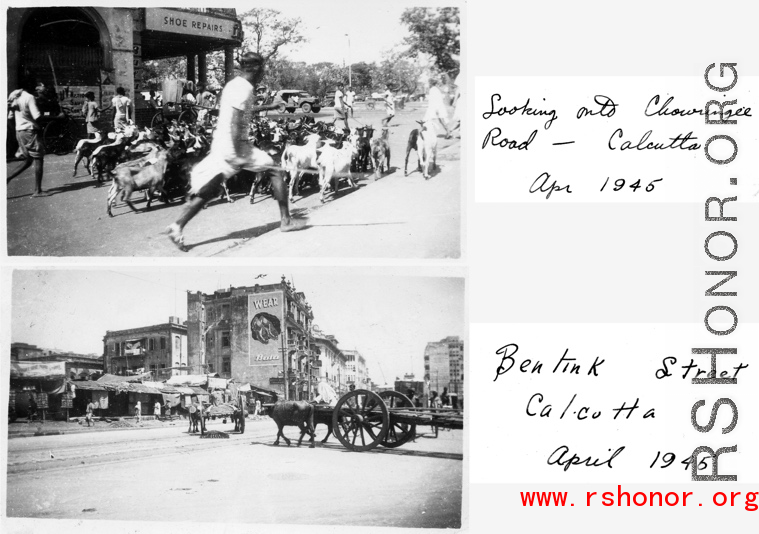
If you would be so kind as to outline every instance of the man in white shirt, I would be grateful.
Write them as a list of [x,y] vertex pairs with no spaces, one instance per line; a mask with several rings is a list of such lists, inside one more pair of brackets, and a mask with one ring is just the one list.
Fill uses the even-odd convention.
[[128,124],[130,120],[130,115],[131,99],[125,96],[125,91],[123,87],[119,87],[117,90],[117,95],[112,98],[111,106],[114,110],[114,128],[117,132],[123,130]]
[[[166,232],[171,240],[180,250],[186,251],[182,229],[202,208],[208,201],[216,197],[222,183],[242,170],[255,172],[264,171],[269,173],[274,195],[279,204],[281,220],[280,231],[297,229],[290,217],[288,201],[288,192],[281,169],[267,153],[249,143],[249,128],[253,116],[260,109],[254,105],[256,96],[254,87],[264,76],[264,59],[259,53],[247,52],[240,59],[240,75],[232,80],[224,87],[221,98],[218,119],[209,155],[191,171],[191,200],[187,202],[179,219],[167,227]],[[267,105],[264,109],[275,109],[277,105]]]
[[34,95],[24,89],[17,89],[10,94],[8,99],[9,119],[11,111],[15,120],[16,135],[20,151],[23,155],[24,161],[17,169],[8,176],[7,183],[34,164],[35,182],[35,191],[33,197],[43,196],[43,192],[41,186],[43,174],[45,149],[42,136],[43,132],[40,122],[42,115],[37,106]]
[[353,106],[355,99],[356,92],[352,90],[352,86],[349,86],[345,94],[345,101],[346,105],[349,109],[351,118],[353,118],[354,114],[354,110]]
[[428,98],[428,105],[426,113],[423,120],[428,123],[428,127],[437,127],[438,122],[443,128],[447,138],[451,136],[448,131],[448,111],[445,105],[442,92],[438,86],[438,82],[436,78],[431,78],[429,81],[430,86]]
[[343,91],[344,86],[342,82],[337,84],[337,89],[335,93],[335,97],[334,114],[335,121],[340,120],[344,121],[345,129],[350,130],[348,123],[345,102],[345,94]]
[[389,85],[386,85],[385,91],[382,95],[384,102],[385,109],[386,113],[386,117],[382,120],[382,124],[383,128],[387,128],[390,122],[395,114],[395,103],[394,96]]

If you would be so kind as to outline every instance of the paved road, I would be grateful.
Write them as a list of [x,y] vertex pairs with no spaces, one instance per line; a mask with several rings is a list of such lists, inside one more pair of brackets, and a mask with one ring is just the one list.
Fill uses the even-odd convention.
[[[13,439],[8,440],[7,515],[13,517],[125,520],[261,523],[452,528],[461,526],[463,444],[461,431],[440,432],[438,439],[426,434],[399,448],[356,453],[345,450],[334,438],[317,448],[271,447],[277,429],[271,420],[249,421],[244,435],[230,434],[230,439],[201,439],[187,434],[184,421],[167,428],[128,430]],[[210,430],[232,430],[217,421]],[[285,430],[288,437],[298,437],[293,427]],[[318,439],[324,435],[324,427],[317,428]]]
[[[279,233],[279,212],[275,201],[270,196],[258,197],[251,207],[243,187],[234,197],[238,200],[231,205],[220,200],[213,202],[188,225],[185,232],[189,251],[184,253],[176,249],[162,233],[163,229],[178,216],[182,208],[179,202],[167,205],[155,200],[149,211],[133,213],[125,206],[116,206],[113,219],[106,215],[106,200],[109,186],[95,187],[96,182],[82,170],[72,179],[73,155],[46,157],[43,187],[50,195],[42,198],[31,198],[33,176],[31,168],[8,185],[8,246],[10,255],[93,256],[159,256],[182,257],[202,256],[293,257],[453,258],[460,257],[460,189],[459,140],[439,139],[439,172],[426,182],[416,170],[407,177],[402,176],[407,136],[425,110],[416,102],[398,113],[391,126],[391,172],[376,182],[368,175],[359,179],[357,190],[344,189],[340,197],[321,204],[315,190],[305,190],[306,197],[297,197],[290,210],[297,216],[306,219],[303,230],[286,234]],[[358,110],[350,125],[370,124],[379,130],[384,111]],[[141,194],[134,193],[135,206],[141,210],[146,206]],[[417,156],[411,155],[411,168],[415,168]],[[7,165],[9,171],[19,164],[14,162]]]

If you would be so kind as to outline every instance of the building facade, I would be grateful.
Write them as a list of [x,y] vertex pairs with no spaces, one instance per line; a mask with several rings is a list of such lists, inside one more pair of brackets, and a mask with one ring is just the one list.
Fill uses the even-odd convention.
[[234,9],[216,8],[54,7],[27,7],[7,9],[7,77],[10,91],[29,81],[42,81],[57,91],[60,102],[70,107],[72,116],[79,114],[86,91],[92,91],[103,105],[109,103],[117,87],[123,87],[139,108],[143,98],[133,96],[148,90],[143,73],[143,61],[172,57],[185,57],[187,62],[186,80],[207,81],[207,53],[223,49],[225,80],[234,76],[234,49],[242,43],[242,27]]
[[44,354],[44,350],[34,345],[23,343],[11,343],[11,361],[16,361],[35,360]]
[[346,360],[347,380],[349,384],[353,384],[360,389],[366,389],[368,382],[368,371],[365,358],[356,350],[343,350]]
[[317,352],[320,365],[318,379],[326,381],[338,394],[342,394],[348,390],[346,356],[338,347],[338,341],[334,336],[326,334],[314,328],[312,344],[315,352]]
[[463,402],[464,392],[464,342],[457,336],[451,336],[436,342],[429,342],[426,347],[424,356],[425,374],[424,379],[429,385],[429,390],[441,394],[444,388],[447,388],[449,393],[457,395],[459,401]]
[[150,371],[158,382],[179,374],[187,374],[188,357],[187,324],[176,317],[169,317],[169,322],[161,324],[117,331],[107,331],[103,339],[104,347],[104,368],[106,373],[117,375],[137,374]]
[[279,392],[291,399],[308,398],[315,381],[312,376],[316,371],[312,361],[310,329],[313,321],[313,314],[304,294],[296,290],[283,276],[281,283],[218,290],[212,294],[188,293],[188,334],[189,364],[194,373],[218,373],[221,377]]

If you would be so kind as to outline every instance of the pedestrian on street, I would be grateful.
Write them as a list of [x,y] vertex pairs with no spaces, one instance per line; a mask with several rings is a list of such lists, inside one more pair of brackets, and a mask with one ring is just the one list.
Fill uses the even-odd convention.
[[255,415],[258,416],[261,414],[261,402],[259,398],[256,398],[255,405]]
[[148,105],[149,108],[154,111],[158,111],[160,107],[158,103],[158,100],[156,96],[155,90],[151,89],[149,92]]
[[8,97],[9,118],[13,117],[15,121],[16,137],[21,155],[24,159],[23,163],[6,178],[8,183],[34,164],[35,188],[32,197],[43,196],[42,185],[45,149],[42,136],[43,130],[41,123],[42,115],[38,107],[34,96],[26,90],[36,85],[28,83],[25,87],[14,91]]
[[87,405],[86,409],[85,420],[87,422],[87,426],[90,427],[90,423],[94,424],[94,419],[93,421],[95,405],[91,400]]
[[100,106],[95,100],[95,92],[90,91],[85,94],[86,100],[83,105],[82,110],[85,119],[88,138],[85,142],[94,143],[100,142],[102,138],[100,129],[97,127],[96,123],[99,118],[100,112]]
[[444,387],[443,391],[440,397],[441,402],[444,408],[445,407],[449,407],[450,405],[450,398],[447,391],[447,387]]
[[442,404],[440,398],[438,395],[437,391],[433,391],[431,392],[430,403],[430,407],[434,409],[440,409]]
[[28,422],[30,423],[37,418],[38,406],[34,395],[31,391],[29,394],[29,411]]
[[394,96],[391,90],[390,85],[386,85],[385,92],[382,94],[384,102],[386,113],[386,117],[382,120],[382,124],[383,128],[387,128],[389,123],[395,115],[395,105]]
[[[270,155],[249,143],[249,127],[253,114],[259,110],[253,103],[256,97],[254,87],[263,78],[265,66],[264,58],[259,54],[247,51],[240,59],[241,74],[226,85],[222,93],[218,119],[209,155],[191,171],[191,199],[185,205],[179,219],[167,227],[166,232],[171,240],[180,250],[185,251],[183,228],[203,207],[210,200],[216,197],[221,186],[227,179],[243,170],[255,172],[265,171],[269,176],[274,195],[279,205],[281,221],[280,231],[289,231],[297,228],[290,217],[287,186],[285,185],[283,171],[274,162]],[[271,104],[264,109],[276,109]]]
[[116,91],[118,93],[112,99],[111,106],[114,110],[114,117],[113,122],[115,131],[118,132],[123,131],[130,121],[130,109],[132,102],[126,95],[123,87],[118,87]]
[[432,76],[429,81],[430,87],[428,97],[428,106],[423,121],[427,123],[427,127],[435,131],[439,123],[445,132],[445,138],[451,138],[448,128],[448,112],[444,100],[443,94],[438,85],[438,80]]
[[344,85],[343,83],[338,83],[335,93],[334,118],[335,122],[341,120],[344,122],[346,130],[350,130],[347,119],[346,103],[345,99],[346,97],[343,91]]
[[165,405],[165,417],[171,421],[172,420],[171,409],[171,404],[169,400],[166,400]]
[[141,401],[137,401],[137,402],[134,409],[134,414],[138,424],[141,423]]
[[214,95],[206,89],[205,83],[201,82],[198,84],[197,101],[197,105],[202,108],[198,110],[197,123],[201,125],[205,123],[206,117],[210,108],[213,108],[214,102]]
[[353,118],[354,116],[354,109],[353,105],[355,100],[355,96],[356,94],[352,87],[353,86],[349,86],[346,91],[345,96],[345,101],[346,105],[350,112],[350,117]]
[[157,399],[154,405],[154,415],[157,420],[161,420],[161,405],[160,403]]

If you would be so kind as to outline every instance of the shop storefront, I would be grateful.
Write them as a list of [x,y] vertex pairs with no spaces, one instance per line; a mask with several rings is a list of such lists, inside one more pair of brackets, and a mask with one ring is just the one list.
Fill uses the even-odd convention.
[[85,92],[92,91],[100,102],[107,106],[117,87],[123,87],[139,108],[143,86],[142,66],[144,61],[172,57],[185,57],[187,66],[186,79],[196,82],[207,80],[207,53],[223,50],[225,55],[224,68],[226,80],[234,76],[234,51],[242,42],[242,28],[234,9],[189,8],[28,7],[7,9],[7,59],[8,93],[29,81],[42,81],[57,94],[59,102],[75,116],[80,114]]

